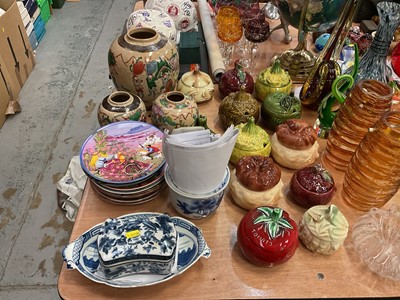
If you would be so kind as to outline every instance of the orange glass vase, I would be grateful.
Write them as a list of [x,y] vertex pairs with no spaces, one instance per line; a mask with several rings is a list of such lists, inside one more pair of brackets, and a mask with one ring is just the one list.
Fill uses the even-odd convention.
[[348,96],[338,112],[328,137],[326,148],[322,156],[322,162],[326,168],[331,169],[333,168],[340,171],[345,171],[357,147],[367,132],[384,113],[390,110],[392,101],[392,88],[385,83],[375,80],[362,80],[357,83]]
[[357,148],[352,158],[346,171],[343,185],[342,194],[345,201],[351,206],[362,211],[368,211],[374,207],[381,207],[387,203],[396,193],[400,186],[400,111],[392,111],[384,114],[371,130],[365,136]]

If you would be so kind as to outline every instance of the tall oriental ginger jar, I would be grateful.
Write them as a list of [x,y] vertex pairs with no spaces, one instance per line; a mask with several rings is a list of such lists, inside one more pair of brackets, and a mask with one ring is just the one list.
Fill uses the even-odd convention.
[[151,108],[153,101],[161,94],[175,89],[178,80],[179,66],[179,58],[176,46],[164,35],[150,28],[131,28],[124,34],[115,39],[111,44],[108,55],[108,62],[110,75],[116,88],[139,96],[145,104],[148,111]]

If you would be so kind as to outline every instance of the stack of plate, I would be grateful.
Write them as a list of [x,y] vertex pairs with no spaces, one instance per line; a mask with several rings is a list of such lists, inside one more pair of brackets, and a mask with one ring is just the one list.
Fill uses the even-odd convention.
[[144,122],[134,121],[123,121],[110,124],[100,128],[93,134],[87,138],[81,148],[80,155],[80,160],[82,168],[87,175],[91,185],[96,192],[105,200],[113,203],[130,205],[143,203],[154,199],[157,195],[163,191],[166,186],[164,175],[165,159],[162,150],[162,144],[163,132],[154,126]]

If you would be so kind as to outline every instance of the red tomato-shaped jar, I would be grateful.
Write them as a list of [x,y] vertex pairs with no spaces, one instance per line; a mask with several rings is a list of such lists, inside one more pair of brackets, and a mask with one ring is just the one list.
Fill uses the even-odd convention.
[[238,245],[244,255],[248,260],[257,265],[271,267],[275,265],[283,263],[293,256],[298,246],[298,227],[295,221],[290,218],[288,213],[280,208],[268,206],[262,206],[249,211],[242,219],[238,227],[237,235]]

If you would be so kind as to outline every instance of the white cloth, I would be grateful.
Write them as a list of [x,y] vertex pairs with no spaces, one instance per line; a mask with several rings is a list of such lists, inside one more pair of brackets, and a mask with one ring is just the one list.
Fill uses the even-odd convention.
[[86,183],[87,177],[81,168],[79,156],[74,156],[70,161],[68,169],[65,175],[59,180],[57,184],[57,190],[61,191],[61,196],[59,193],[58,202],[60,207],[65,210],[67,219],[74,222],[78,209],[80,205],[82,194]]

